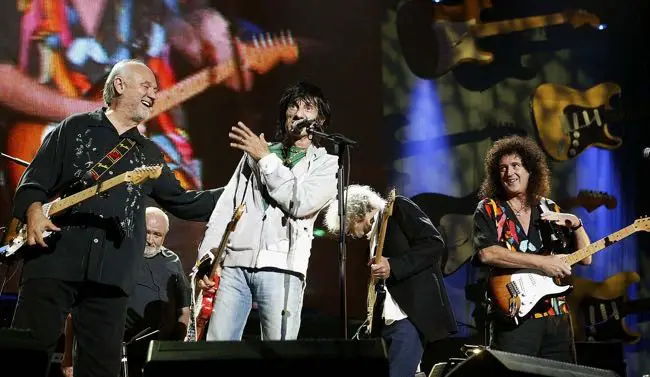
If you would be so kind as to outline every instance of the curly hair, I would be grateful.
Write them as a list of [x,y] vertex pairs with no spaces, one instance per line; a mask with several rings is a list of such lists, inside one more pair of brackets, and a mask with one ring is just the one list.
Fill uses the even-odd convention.
[[[347,187],[344,194],[346,203],[346,208],[345,229],[347,234],[349,227],[352,222],[361,220],[369,213],[376,209],[383,209],[387,202],[373,189],[370,186],[353,184]],[[332,234],[337,234],[340,230],[340,224],[338,210],[338,199],[334,199],[325,210],[324,223],[328,230]]]
[[506,199],[506,193],[501,181],[499,164],[502,157],[510,155],[517,155],[521,159],[523,167],[529,172],[530,176],[527,188],[526,199],[529,204],[536,202],[541,197],[549,197],[551,184],[550,171],[547,162],[546,157],[541,149],[536,142],[527,137],[517,136],[509,136],[496,141],[487,153],[484,162],[484,172],[485,176],[480,188],[479,193],[479,198],[493,198]]

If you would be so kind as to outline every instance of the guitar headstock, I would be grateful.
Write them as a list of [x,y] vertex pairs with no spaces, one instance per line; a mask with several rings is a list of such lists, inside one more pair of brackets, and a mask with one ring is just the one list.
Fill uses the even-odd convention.
[[246,207],[246,203],[241,203],[237,208],[233,214],[233,215],[229,224],[228,225],[228,230],[230,231],[234,231],[235,227],[245,211]]
[[268,33],[257,36],[253,38],[252,45],[246,44],[242,44],[242,59],[246,65],[259,74],[263,74],[267,72],[279,62],[292,63],[298,59],[299,51],[298,47],[294,40],[290,31],[286,32],[281,32],[279,36],[272,35]]
[[601,24],[599,17],[582,9],[576,10],[568,10],[564,12],[567,21],[575,28],[577,28],[587,24],[597,29]]
[[612,209],[616,208],[617,204],[617,199],[613,196],[605,192],[599,191],[585,190],[581,190],[575,199],[577,205],[583,207],[589,212],[591,212],[603,205],[608,209]]
[[394,187],[390,192],[388,197],[386,206],[384,212],[385,216],[383,217],[387,219],[388,217],[392,216],[394,203],[396,195],[396,190]]
[[639,231],[643,231],[650,232],[650,216],[646,216],[638,219],[634,221],[633,225],[636,230]]
[[149,179],[156,179],[161,175],[162,171],[162,165],[154,165],[152,166],[143,166],[130,171],[126,173],[125,177],[125,181],[135,184],[140,184]]

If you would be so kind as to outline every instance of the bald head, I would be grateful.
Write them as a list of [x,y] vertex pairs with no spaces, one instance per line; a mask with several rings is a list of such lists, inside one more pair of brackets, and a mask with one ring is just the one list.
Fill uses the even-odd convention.
[[167,233],[169,229],[169,218],[162,210],[156,207],[146,207],[146,244],[144,252],[145,257],[151,257],[155,255],[160,251],[165,239]]
[[140,70],[145,69],[151,73],[150,69],[141,60],[129,59],[120,61],[113,66],[106,80],[103,91],[103,98],[106,104],[110,106],[112,101],[118,94],[114,83],[116,78],[120,77],[126,80],[130,79],[132,75],[132,72],[135,68]]

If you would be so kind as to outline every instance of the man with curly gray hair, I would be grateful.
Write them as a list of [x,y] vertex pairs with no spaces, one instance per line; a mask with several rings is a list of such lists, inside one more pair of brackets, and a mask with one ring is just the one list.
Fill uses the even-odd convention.
[[[371,274],[373,278],[385,279],[387,291],[382,315],[384,322],[380,333],[388,348],[390,377],[414,376],[417,370],[426,344],[449,336],[457,331],[456,323],[442,279],[440,261],[446,247],[440,234],[423,211],[414,202],[403,196],[395,195],[392,214],[388,217],[382,258],[375,261],[375,251],[379,230],[387,201],[369,186],[351,185],[346,188],[344,196],[346,212],[344,228],[346,235],[356,238],[369,238]],[[334,200],[326,209],[324,221],[330,233],[336,234],[341,230],[338,214],[338,201]]]

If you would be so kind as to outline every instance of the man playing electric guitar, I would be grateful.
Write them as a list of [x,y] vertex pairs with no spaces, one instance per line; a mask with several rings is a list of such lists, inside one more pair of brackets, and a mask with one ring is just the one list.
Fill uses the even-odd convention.
[[[574,215],[560,212],[556,204],[546,198],[550,191],[550,173],[544,154],[534,141],[528,138],[513,136],[498,140],[487,153],[485,159],[485,176],[479,194],[481,198],[474,215],[474,262],[490,266],[492,274],[519,269],[537,270],[549,277],[562,278],[571,274],[570,266],[562,255],[540,255],[542,250],[549,248],[548,242],[543,244],[541,230],[545,225],[554,224],[571,229],[572,245],[576,250],[591,244],[580,220]],[[511,292],[513,297],[511,310],[514,317],[506,320],[501,316],[492,316],[490,327],[490,346],[495,349],[568,362],[575,362],[568,308],[564,297],[551,297],[540,301],[525,318],[517,318],[517,292]],[[591,264],[591,256],[581,260],[582,264]],[[540,206],[548,206],[550,211],[541,214]]]
[[[383,324],[373,322],[373,326],[382,326],[381,335],[389,349],[389,375],[393,377],[414,376],[418,368],[426,342],[431,342],[444,338],[457,331],[456,323],[444,285],[440,264],[445,246],[439,233],[421,209],[409,199],[399,195],[395,196],[392,212],[387,223],[381,260],[375,260],[374,251],[380,226],[388,203],[369,186],[351,185],[346,190],[346,213],[345,226],[346,234],[355,238],[368,237],[373,255],[369,263],[373,278],[386,279],[386,295],[382,312]],[[326,208],[325,223],[329,231],[336,235],[339,231],[338,204],[336,200]]]

